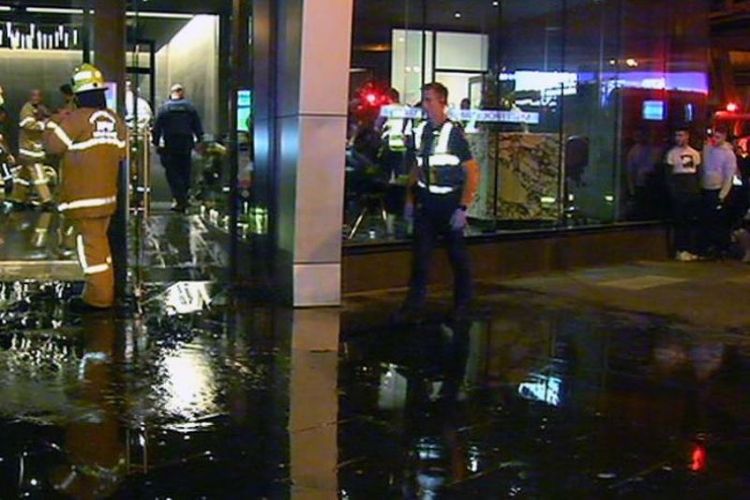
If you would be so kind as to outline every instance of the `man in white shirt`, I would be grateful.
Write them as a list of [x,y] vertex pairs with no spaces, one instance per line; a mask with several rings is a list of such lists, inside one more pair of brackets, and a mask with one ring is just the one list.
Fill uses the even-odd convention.
[[703,152],[703,167],[700,172],[701,196],[701,213],[700,250],[703,254],[714,252],[722,252],[728,248],[730,228],[724,215],[724,205],[731,190],[734,178],[737,172],[737,160],[733,149],[726,140],[728,132],[726,128],[717,127]]
[[680,127],[675,131],[674,138],[675,145],[668,151],[665,161],[669,166],[669,173],[667,182],[673,215],[674,229],[674,246],[676,253],[676,260],[685,262],[697,260],[696,249],[695,221],[698,211],[700,197],[698,170],[701,163],[701,154],[689,145],[690,133],[686,127]]

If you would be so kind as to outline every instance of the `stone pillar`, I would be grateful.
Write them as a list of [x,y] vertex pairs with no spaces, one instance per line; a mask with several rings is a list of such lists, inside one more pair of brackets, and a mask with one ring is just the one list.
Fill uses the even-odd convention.
[[346,133],[353,0],[254,0],[254,75],[256,95],[255,167],[259,178],[265,176],[272,194],[270,205],[275,216],[271,229],[277,245],[276,264],[278,282],[288,302],[296,306],[322,306],[339,305],[341,298],[341,228],[344,192],[344,157]]

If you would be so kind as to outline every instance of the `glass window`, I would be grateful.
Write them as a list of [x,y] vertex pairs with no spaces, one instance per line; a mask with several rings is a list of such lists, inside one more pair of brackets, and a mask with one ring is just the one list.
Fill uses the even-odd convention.
[[[500,2],[444,2],[438,10],[432,2],[417,0],[386,7],[376,0],[356,0],[352,50],[350,125],[347,155],[347,194],[343,234],[349,245],[409,239],[409,230],[400,218],[404,195],[404,177],[411,168],[388,144],[388,131],[398,120],[419,121],[420,88],[429,81],[439,81],[449,89],[449,116],[463,126],[472,154],[481,167],[481,181],[475,202],[470,211],[470,235],[489,234],[519,229],[569,228],[665,217],[662,157],[673,127],[689,122],[698,147],[705,126],[707,85],[707,5],[697,0],[685,3],[687,16],[672,16],[670,2],[645,2],[641,0],[582,2],[504,0]],[[642,165],[636,165],[630,150],[646,137]]]

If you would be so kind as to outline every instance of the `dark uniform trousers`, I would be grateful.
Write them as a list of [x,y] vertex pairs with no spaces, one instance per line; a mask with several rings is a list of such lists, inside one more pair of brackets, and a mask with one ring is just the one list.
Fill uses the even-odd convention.
[[454,277],[454,304],[456,308],[468,306],[473,294],[470,263],[463,230],[452,230],[450,222],[453,214],[460,204],[461,192],[442,195],[429,193],[423,189],[418,189],[414,226],[412,274],[408,302],[418,307],[425,303],[431,258],[439,236],[444,236]]
[[185,205],[188,200],[188,193],[191,183],[191,170],[192,166],[191,149],[172,149],[166,148],[161,155],[161,164],[165,167],[167,180],[173,197],[179,205]]
[[727,210],[721,203],[719,198],[720,190],[707,190],[703,189],[701,193],[700,228],[699,237],[699,252],[704,254],[712,250],[717,251],[723,251],[727,249],[730,243],[730,231],[731,225],[727,215]]
[[110,216],[103,217],[72,219],[77,235],[77,248],[79,261],[85,275],[85,287],[82,297],[85,302],[96,307],[109,307],[114,304],[115,292],[114,276],[108,232]]

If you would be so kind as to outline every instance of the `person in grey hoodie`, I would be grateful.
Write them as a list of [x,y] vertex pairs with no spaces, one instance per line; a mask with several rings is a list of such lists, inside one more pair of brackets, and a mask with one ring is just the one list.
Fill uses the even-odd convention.
[[737,170],[737,160],[733,149],[730,144],[726,141],[728,132],[726,128],[717,127],[703,151],[703,167],[701,171],[701,221],[699,251],[703,256],[716,252],[722,252],[728,247],[730,240],[730,228],[725,214],[724,205],[730,193]]

